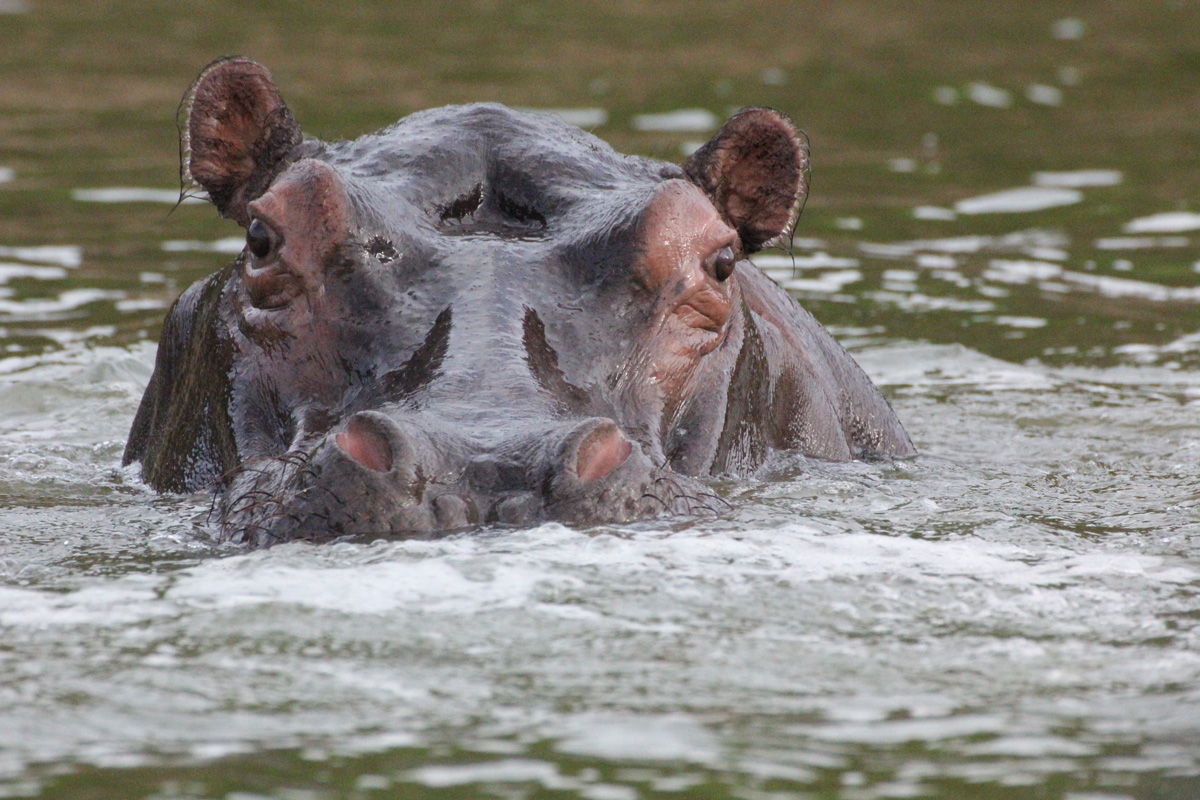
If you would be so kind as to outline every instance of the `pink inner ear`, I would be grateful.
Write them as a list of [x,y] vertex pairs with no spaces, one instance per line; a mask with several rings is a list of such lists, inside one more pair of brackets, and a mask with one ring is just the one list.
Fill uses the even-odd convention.
[[355,416],[351,420],[346,431],[336,435],[335,440],[339,448],[349,456],[367,468],[379,472],[387,472],[391,470],[393,456],[390,442],[371,424]]
[[576,462],[576,473],[580,481],[587,482],[605,477],[624,462],[631,455],[632,446],[615,426],[603,426],[589,434],[579,447]]

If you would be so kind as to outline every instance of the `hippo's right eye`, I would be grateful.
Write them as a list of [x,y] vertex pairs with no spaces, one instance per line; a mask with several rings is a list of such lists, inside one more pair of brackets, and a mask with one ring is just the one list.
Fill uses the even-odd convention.
[[272,242],[271,230],[260,220],[255,217],[247,228],[246,235],[247,247],[254,256],[260,259],[265,257],[270,253]]

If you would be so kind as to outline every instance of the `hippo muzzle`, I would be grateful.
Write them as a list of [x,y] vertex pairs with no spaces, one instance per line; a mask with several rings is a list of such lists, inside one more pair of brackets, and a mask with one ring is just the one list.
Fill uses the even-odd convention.
[[246,231],[246,248],[233,263],[184,292],[168,314],[153,375],[131,430],[124,461],[141,461],[143,479],[160,491],[214,491],[221,537],[257,545],[355,535],[419,535],[489,524],[622,522],[662,514],[720,510],[725,505],[702,481],[707,475],[750,475],[774,449],[839,460],[910,455],[914,448],[887,403],[848,355],[815,320],[746,259],[747,254],[790,237],[807,191],[808,150],[804,139],[784,115],[762,107],[740,111],[682,167],[618,154],[596,138],[553,119],[486,104],[420,111],[383,131],[333,145],[303,137],[264,67],[237,57],[210,64],[185,96],[184,173]]
[[298,538],[322,540],[334,532],[340,535],[370,535],[450,531],[487,523],[523,525],[546,519],[626,521],[650,516],[663,510],[690,511],[720,503],[696,482],[688,481],[689,492],[660,469],[608,419],[593,418],[547,431],[526,431],[490,449],[447,434],[433,434],[416,420],[372,410],[359,412],[311,446],[257,468],[239,470],[222,497],[221,512],[224,526],[239,532],[236,537],[259,545]]

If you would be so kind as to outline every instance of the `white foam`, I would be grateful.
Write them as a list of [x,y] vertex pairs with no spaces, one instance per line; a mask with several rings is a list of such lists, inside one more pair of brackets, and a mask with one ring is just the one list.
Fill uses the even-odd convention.
[[833,742],[866,744],[878,746],[887,744],[896,745],[908,742],[928,742],[956,738],[1000,735],[1006,728],[1006,721],[1001,715],[968,714],[929,719],[872,721],[868,723],[847,723],[804,727],[804,732],[816,739]]
[[405,780],[434,788],[443,788],[480,783],[538,783],[547,788],[562,788],[563,779],[555,765],[548,762],[525,759],[507,759],[503,760],[454,765],[430,765],[417,768],[405,774]]
[[0,167],[0,183],[10,182],[10,181],[14,180],[16,174],[14,169],[9,167]]
[[449,614],[472,613],[491,608],[520,606],[526,602],[535,585],[555,580],[552,576],[526,567],[507,567],[500,562],[486,579],[469,577],[446,560],[420,559],[400,559],[378,564],[357,565],[352,569],[331,569],[323,565],[297,565],[286,563],[254,564],[250,562],[225,562],[205,565],[177,582],[169,596],[181,604],[206,608],[229,608],[283,603],[302,607],[350,613],[379,613],[417,605],[426,613]]
[[681,761],[707,764],[715,759],[720,750],[717,740],[702,724],[684,715],[627,715],[588,713],[568,718],[558,725],[560,731],[556,749],[562,752],[599,757],[610,760]]
[[161,580],[130,576],[108,583],[89,586],[66,594],[21,588],[0,587],[0,622],[8,626],[21,626],[36,629],[48,626],[91,624],[118,626],[138,623],[148,619],[174,613],[172,608],[152,602],[161,588]]
[[966,199],[956,202],[954,208],[958,213],[969,215],[993,213],[1025,213],[1074,204],[1082,200],[1082,193],[1074,189],[1033,186],[1012,189]]

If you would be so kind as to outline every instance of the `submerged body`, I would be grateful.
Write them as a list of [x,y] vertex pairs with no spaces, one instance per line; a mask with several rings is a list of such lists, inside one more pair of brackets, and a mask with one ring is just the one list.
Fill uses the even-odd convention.
[[830,459],[905,456],[915,451],[890,407],[854,362],[815,320],[744,257],[790,235],[807,190],[807,148],[788,119],[769,109],[748,109],[734,116],[684,167],[618,154],[597,138],[549,118],[488,105],[435,108],[353,141],[328,144],[304,138],[264,67],[244,59],[228,59],[206,68],[186,98],[185,168],[221,211],[247,229],[247,247],[234,263],[184,292],[167,317],[156,367],[131,431],[125,461],[141,460],[144,479],[159,491],[217,490],[223,536],[257,545],[358,534],[424,533],[486,523],[621,521],[712,507],[702,476],[753,473],[774,448]]

